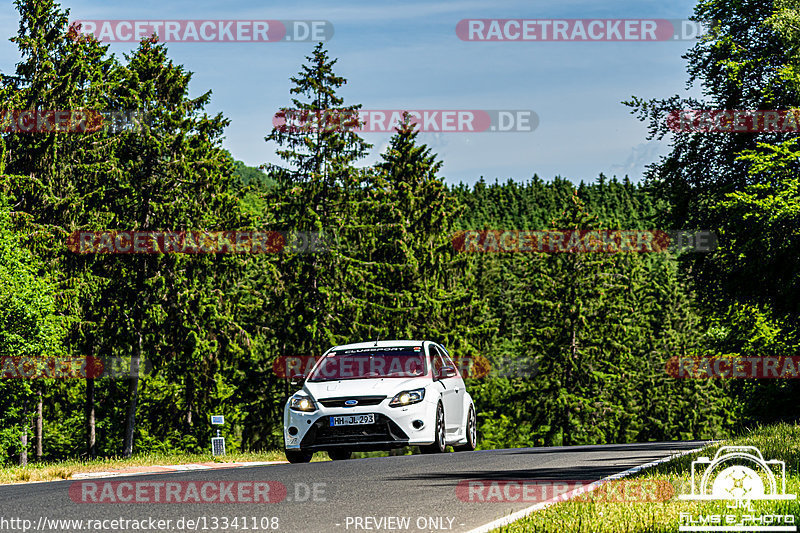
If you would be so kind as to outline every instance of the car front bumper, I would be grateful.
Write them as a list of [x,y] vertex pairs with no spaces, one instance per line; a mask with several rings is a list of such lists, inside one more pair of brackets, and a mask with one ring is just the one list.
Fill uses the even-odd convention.
[[[388,398],[378,405],[350,407],[322,407],[311,413],[293,411],[286,406],[284,410],[284,440],[286,449],[295,450],[321,451],[342,448],[367,451],[388,449],[407,446],[432,444],[435,438],[435,428],[436,404],[425,400],[416,404],[402,407],[388,407]],[[368,414],[375,413],[375,424],[341,426],[330,426],[330,417],[335,416]]]

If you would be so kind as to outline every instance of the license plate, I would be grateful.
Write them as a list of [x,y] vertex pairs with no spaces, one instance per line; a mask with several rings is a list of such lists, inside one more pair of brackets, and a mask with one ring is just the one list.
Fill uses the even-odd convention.
[[375,414],[360,414],[362,415],[332,416],[330,419],[330,425],[333,426],[358,425],[375,423]]

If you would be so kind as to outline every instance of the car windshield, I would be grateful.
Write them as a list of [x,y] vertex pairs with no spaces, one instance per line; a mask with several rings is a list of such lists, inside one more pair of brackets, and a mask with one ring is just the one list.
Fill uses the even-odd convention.
[[411,346],[407,347],[376,347],[340,350],[329,353],[312,372],[308,379],[313,382],[352,379],[377,378],[403,378],[424,376],[427,372],[424,355],[421,346]]

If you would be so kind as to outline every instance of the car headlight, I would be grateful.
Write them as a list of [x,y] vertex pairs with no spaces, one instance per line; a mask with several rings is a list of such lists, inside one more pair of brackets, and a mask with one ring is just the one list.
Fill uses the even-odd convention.
[[316,411],[317,407],[315,403],[311,397],[303,395],[295,395],[290,398],[289,405],[290,409],[295,411],[306,412],[311,412]]
[[389,404],[390,407],[397,407],[409,405],[421,402],[424,398],[425,394],[425,388],[415,389],[417,390],[404,391],[399,393],[393,398]]

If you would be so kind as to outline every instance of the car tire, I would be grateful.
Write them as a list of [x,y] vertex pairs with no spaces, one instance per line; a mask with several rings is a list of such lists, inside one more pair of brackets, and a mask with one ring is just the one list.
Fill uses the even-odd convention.
[[441,453],[445,452],[447,444],[445,438],[445,427],[444,410],[442,405],[440,402],[437,406],[435,429],[435,440],[433,444],[425,446],[420,446],[420,451],[425,454]]
[[352,454],[352,450],[328,450],[328,455],[332,461],[347,460],[351,458]]
[[285,453],[287,460],[291,463],[306,463],[310,462],[313,456],[313,452],[309,452],[300,450],[290,450],[286,449]]
[[465,432],[467,440],[466,444],[454,446],[454,451],[474,451],[477,446],[477,422],[474,407],[471,405],[469,409]]

